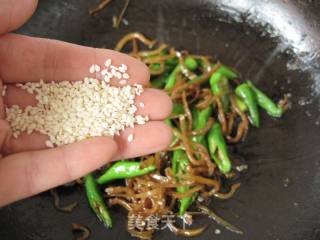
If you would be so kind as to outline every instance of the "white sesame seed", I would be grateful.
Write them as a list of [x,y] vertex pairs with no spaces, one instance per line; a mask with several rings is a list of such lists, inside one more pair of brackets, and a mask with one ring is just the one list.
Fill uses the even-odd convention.
[[146,118],[140,115],[136,115],[138,116],[135,116],[135,122],[139,125],[141,125],[145,124],[146,120],[144,119]]
[[139,105],[141,108],[144,108],[145,106],[143,102],[140,102]]
[[126,80],[122,80],[118,82],[120,83],[118,84],[124,85],[128,82]]
[[125,74],[122,74],[122,78],[127,79],[129,79],[129,75],[127,73],[123,73]]
[[104,76],[104,80],[107,84],[108,83],[110,82],[110,78],[108,76]]
[[26,89],[28,93],[33,94],[34,90],[32,88],[28,88]]
[[52,142],[48,140],[45,142],[45,143],[47,147],[52,148],[54,148],[54,146]]
[[111,72],[107,72],[107,76],[110,78],[114,77],[113,76]]
[[110,68],[116,70],[118,70],[118,67],[114,66],[115,65],[110,65]]
[[122,74],[119,72],[117,72],[116,75],[117,78],[120,79],[122,78]]
[[115,77],[117,73],[117,72],[113,67],[111,70],[112,77]]
[[117,69],[121,72],[124,73],[125,73],[127,69],[127,66],[123,64]]
[[89,71],[91,74],[95,72],[95,65],[92,65],[89,69]]
[[101,69],[99,65],[95,64],[94,67],[94,71],[96,72],[100,72]]
[[5,85],[3,85],[2,94],[2,96],[5,96],[6,94],[7,86]]
[[104,69],[101,71],[101,75],[104,75],[102,76],[107,75],[108,71],[108,69]]
[[105,62],[105,66],[108,67],[111,65],[111,59],[107,59]]
[[127,21],[124,17],[122,20],[123,24],[127,26],[128,25],[129,25],[128,19]]
[[127,65],[123,64],[121,64],[122,70],[123,68],[125,72],[128,68]]
[[127,142],[132,142],[134,138],[133,134],[130,134],[127,139],[129,141]]

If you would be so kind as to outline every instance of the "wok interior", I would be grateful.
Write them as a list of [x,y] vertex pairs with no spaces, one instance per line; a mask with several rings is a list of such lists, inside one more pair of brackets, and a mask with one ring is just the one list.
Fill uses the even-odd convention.
[[[280,39],[260,35],[264,29],[230,21],[225,21],[226,17],[216,4],[211,1],[195,1],[171,0],[154,1],[146,0],[132,1],[125,17],[129,24],[123,25],[117,30],[112,28],[112,15],[120,11],[123,2],[117,0],[96,17],[90,18],[86,11],[95,1],[77,0],[64,1],[60,0],[42,0],[38,11],[29,23],[19,32],[42,37],[48,37],[91,46],[112,48],[125,32],[140,31],[151,38],[155,38],[174,46],[178,49],[186,49],[192,53],[210,55],[239,70],[245,78],[250,79],[270,95],[274,94],[281,95],[288,92],[292,94],[292,109],[281,119],[272,119],[262,114],[262,128],[250,130],[247,140],[232,150],[240,153],[249,165],[249,169],[243,178],[240,190],[231,200],[225,201],[212,200],[211,206],[217,213],[246,232],[243,236],[238,236],[223,230],[214,224],[198,239],[211,239],[217,227],[223,231],[216,239],[302,239],[319,239],[316,231],[320,217],[316,214],[319,203],[319,180],[320,153],[315,144],[320,142],[319,125],[319,100],[317,95],[313,93],[315,80],[311,77],[314,72],[288,71],[287,63],[295,57],[281,48]],[[75,189],[62,189],[64,201],[69,202],[75,200],[79,201],[79,207],[71,214],[57,213],[54,208],[49,194],[45,193],[17,203],[0,210],[1,239],[71,239],[71,223],[76,222],[86,225],[92,230],[92,239],[129,239],[129,235],[124,229],[126,222],[126,215],[119,207],[111,211],[114,219],[114,226],[111,231],[104,229],[103,225],[99,224],[87,206],[83,191],[80,187]],[[165,231],[160,231],[155,235],[155,239],[174,239],[178,238]],[[311,99],[313,103],[301,106],[303,98]]]

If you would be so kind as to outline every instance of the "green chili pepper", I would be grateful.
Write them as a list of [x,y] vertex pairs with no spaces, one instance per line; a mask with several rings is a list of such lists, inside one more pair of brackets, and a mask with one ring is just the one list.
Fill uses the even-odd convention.
[[231,167],[232,165],[228,155],[227,146],[224,138],[223,135],[221,127],[219,123],[214,123],[208,134],[208,142],[209,152],[211,156],[222,173],[226,174],[231,171]]
[[163,89],[166,83],[167,77],[168,79],[168,74],[165,74],[165,73],[161,75],[152,79],[151,81],[151,85],[153,88],[162,89]]
[[[156,88],[162,89],[163,88],[165,84],[169,74],[168,72],[172,71],[174,67],[178,64],[178,59],[177,57],[173,57],[165,61],[165,71],[159,76],[158,77],[151,80],[151,85]],[[160,54],[148,54],[143,57],[148,58],[153,58],[166,55],[167,53],[168,55],[168,49],[164,49]],[[149,69],[153,71],[157,71],[159,70],[161,65],[158,63],[153,63],[149,65]]]
[[[237,78],[238,77],[239,77],[238,73],[237,73],[230,68],[224,65],[220,65],[222,66],[216,71],[216,73],[220,73],[228,79],[232,80]],[[213,64],[212,67],[214,68],[216,65],[217,64]]]
[[241,98],[247,106],[250,114],[250,118],[251,122],[255,127],[259,127],[260,121],[258,109],[257,102],[254,92],[251,89],[247,83],[243,83],[236,88],[235,92],[237,96]]
[[[166,84],[164,88],[166,90],[172,89],[175,85],[176,83],[176,78],[177,74],[181,71],[181,65],[179,64],[178,63],[167,79]],[[198,64],[196,60],[190,57],[187,57],[184,61],[184,63],[189,70],[193,71],[197,68]]]
[[182,160],[182,156],[184,156],[185,152],[183,150],[179,149],[173,152],[172,163],[172,168],[174,175],[178,174],[178,172],[180,168],[180,163],[184,161],[185,159],[183,158]]
[[179,115],[184,114],[184,108],[182,104],[178,102],[174,102],[173,105],[173,111],[172,109],[171,117],[174,116],[175,116]]
[[149,68],[150,70],[154,71],[158,71],[159,70],[161,65],[158,63],[154,63],[150,65]]
[[156,166],[155,165],[151,165],[144,168],[141,168],[141,163],[139,162],[125,161],[119,161],[114,164],[103,174],[97,179],[97,183],[102,184],[104,184],[113,180],[118,179],[122,179],[135,177],[144,175],[149,173],[155,170]]
[[[167,71],[172,71],[174,67],[178,64],[178,59],[175,57],[168,59],[165,63],[165,73],[169,72]],[[159,70],[161,65],[158,63],[153,63],[149,65],[149,69],[153,71],[157,71]],[[192,67],[195,64],[189,59],[185,59],[187,60],[187,64],[185,65],[189,66],[188,68]],[[157,56],[159,56],[158,54]]]
[[197,62],[194,58],[190,57],[186,57],[184,61],[184,63],[188,69],[192,71],[196,70],[197,66],[198,68],[198,64]]
[[230,88],[228,79],[220,72],[213,73],[209,80],[211,89],[213,95],[220,97],[223,107],[225,113],[226,112],[230,109],[229,108],[230,102],[228,93],[230,92]]
[[168,126],[173,127],[172,123],[170,118],[166,118],[164,121]]
[[112,220],[107,208],[100,193],[98,189],[97,184],[94,178],[91,174],[89,174],[84,177],[84,184],[87,197],[89,204],[91,208],[95,213],[98,218],[102,221],[107,228],[111,228],[112,226]]
[[176,66],[179,62],[178,58],[176,57],[172,57],[174,58],[171,58],[166,61],[166,65],[172,66]]
[[[168,126],[173,127],[172,121],[171,121],[170,117],[171,117],[185,113],[184,112],[184,108],[182,104],[177,102],[174,102],[173,105],[173,109],[171,114],[169,118],[165,119],[165,122]],[[178,140],[177,136],[174,135],[173,137],[172,144],[174,145]]]
[[[189,162],[188,158],[186,154],[183,150],[176,150],[173,154],[172,167],[174,175],[178,174],[182,174],[186,173]],[[195,109],[192,110],[194,117],[193,126],[193,130],[198,130],[203,128],[206,126],[207,122],[210,117],[212,113],[212,108],[211,106],[201,111],[199,111]],[[180,204],[179,209],[179,215],[184,215],[187,210],[191,204],[196,200],[197,194],[193,194],[192,196],[183,198],[179,200]],[[191,139],[194,141],[200,143],[206,146],[205,136],[196,136]],[[191,188],[188,186],[182,186],[177,188],[177,193],[182,193],[186,192]]]
[[241,112],[246,112],[248,108],[247,107],[247,106],[240,98],[236,96],[235,101],[237,106]]
[[[200,111],[196,109],[193,109],[192,114],[193,112],[193,130],[196,130],[203,129],[206,125],[209,119],[212,114],[212,107],[210,106]],[[196,136],[192,137],[192,140],[205,146],[207,145],[206,142],[205,136],[203,135],[198,135],[200,136]]]
[[255,95],[259,106],[265,110],[270,115],[274,117],[281,117],[284,111],[284,110],[271,100],[267,95],[257,88],[256,88],[252,82],[248,80],[246,82],[250,88],[251,88]]
[[[187,170],[187,166],[189,165],[189,161],[185,151],[179,149],[174,151],[172,161],[172,167],[174,175],[179,174],[185,174]],[[179,215],[183,216],[188,208],[196,198],[196,194],[191,195],[193,196],[183,198],[179,200],[180,205],[179,208]],[[183,193],[187,192],[190,188],[189,186],[180,186],[182,187],[177,187],[177,192],[179,193]]]
[[180,72],[181,66],[178,64],[174,69],[169,76],[166,81],[166,84],[164,88],[166,90],[172,89],[175,86],[176,82],[176,75]]

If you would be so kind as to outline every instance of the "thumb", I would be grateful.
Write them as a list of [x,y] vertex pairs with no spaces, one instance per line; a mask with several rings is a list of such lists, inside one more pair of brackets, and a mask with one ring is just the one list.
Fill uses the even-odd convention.
[[111,161],[114,155],[117,151],[117,146],[114,140],[108,137],[98,137],[85,140],[73,144],[65,145],[60,147],[47,150],[20,153],[11,155],[0,160],[0,174],[1,178],[0,185],[0,206],[41,192],[76,179],[98,168]]

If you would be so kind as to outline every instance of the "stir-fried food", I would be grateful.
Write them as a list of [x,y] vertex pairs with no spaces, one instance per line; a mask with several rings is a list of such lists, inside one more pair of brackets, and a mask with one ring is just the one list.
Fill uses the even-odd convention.
[[[237,180],[239,167],[228,149],[229,144],[236,144],[244,140],[251,125],[257,128],[260,126],[259,110],[263,109],[273,117],[281,117],[287,108],[288,102],[286,97],[277,104],[250,81],[243,81],[240,74],[235,70],[211,59],[207,56],[192,55],[186,51],[178,51],[173,47],[166,44],[158,44],[139,33],[130,33],[122,38],[118,43],[115,49],[119,51],[123,51],[140,60],[148,66],[152,75],[151,82],[152,87],[164,89],[173,100],[173,112],[166,122],[172,129],[174,134],[173,140],[169,148],[165,151],[135,159],[119,161],[108,166],[104,172],[85,176],[84,181],[90,206],[99,218],[107,227],[111,227],[112,223],[107,207],[119,205],[128,211],[128,230],[131,235],[143,239],[150,239],[156,230],[145,223],[151,218],[158,220],[170,214],[177,218],[179,217],[190,223],[195,213],[207,215],[226,228],[237,233],[241,231],[218,216],[204,204],[209,198],[227,199],[232,197],[241,184]],[[206,226],[198,228],[180,228],[170,221],[169,229],[177,235],[188,236],[195,236],[200,234],[205,230]],[[131,226],[129,219],[140,217],[141,226]],[[104,188],[103,198],[101,194]]]

